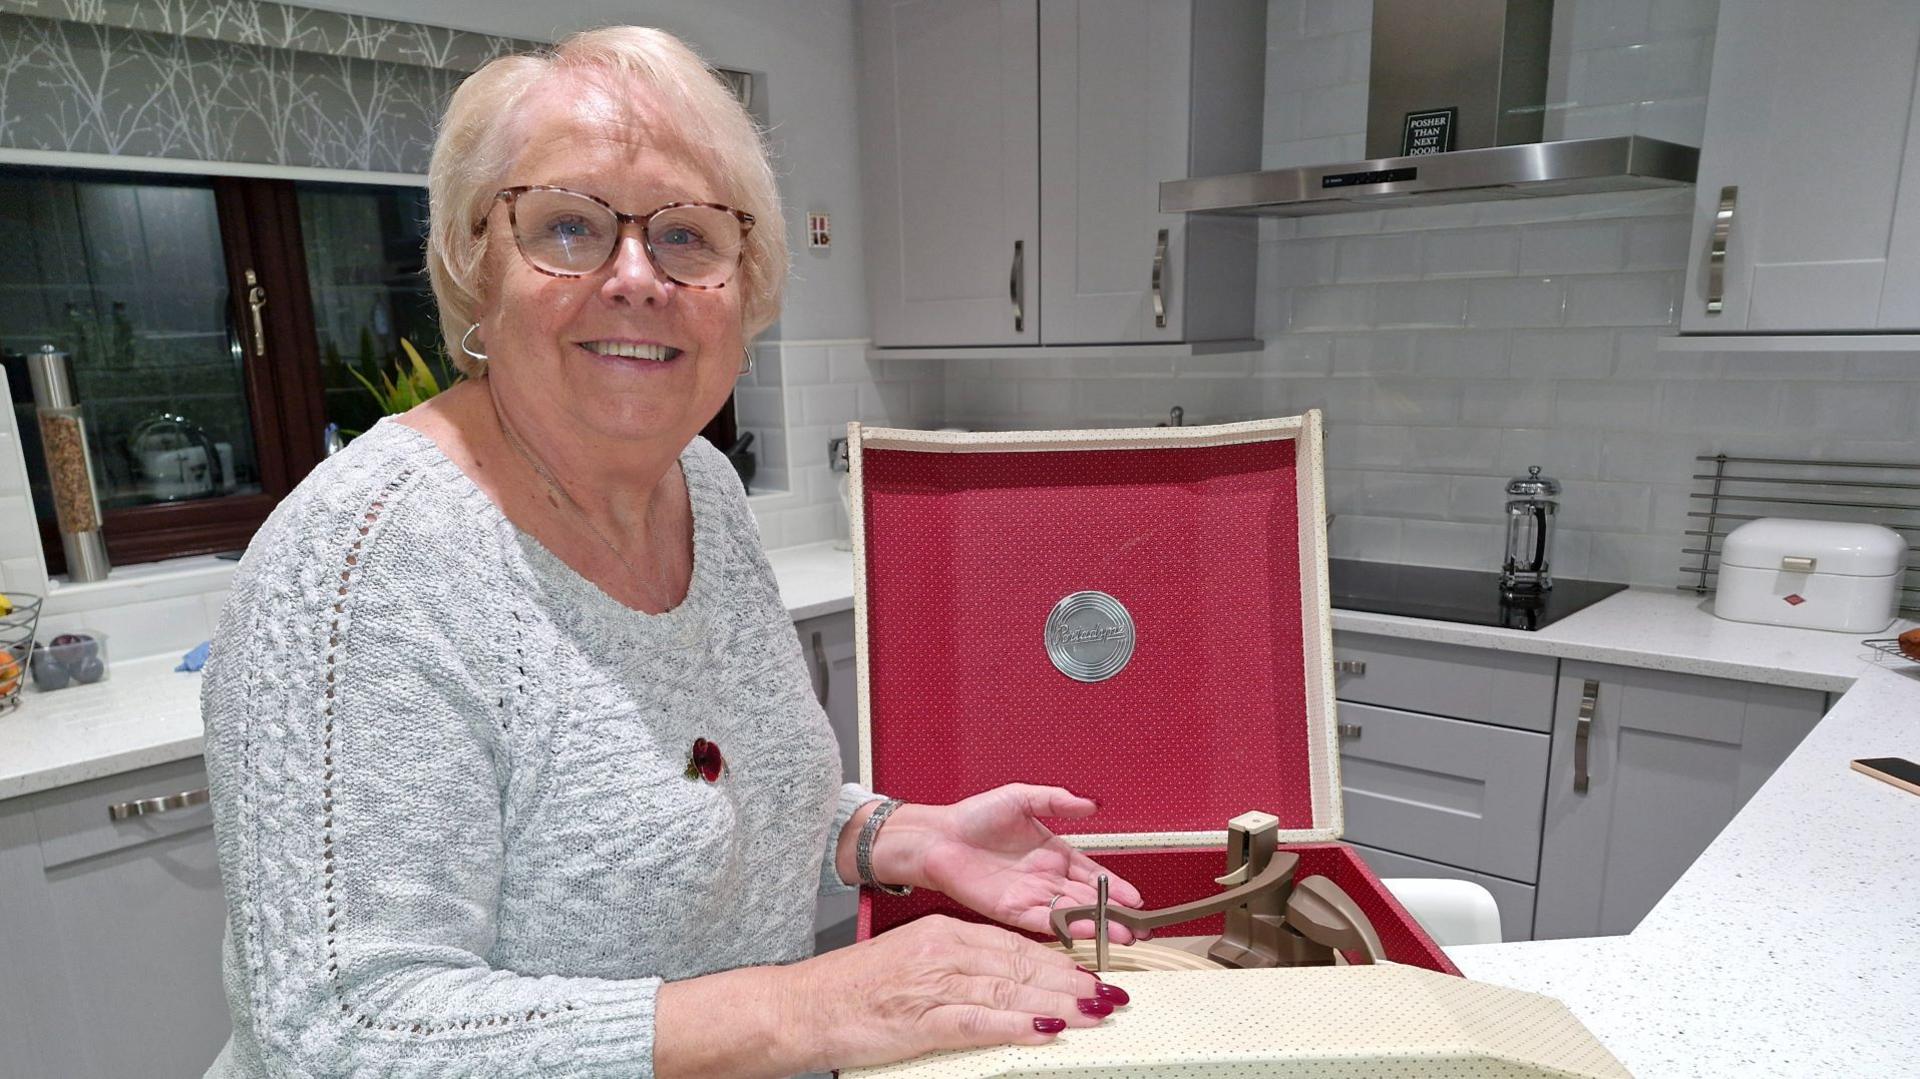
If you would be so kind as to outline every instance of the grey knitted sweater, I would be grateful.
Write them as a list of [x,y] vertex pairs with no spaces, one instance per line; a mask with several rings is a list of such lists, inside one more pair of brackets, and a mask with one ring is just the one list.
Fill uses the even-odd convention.
[[[833,839],[869,793],[838,782],[838,756],[737,479],[723,456],[698,438],[680,456],[694,510],[695,564],[688,598],[669,613],[649,616],[621,605],[522,532],[423,434],[385,420],[325,463],[282,502],[256,536],[238,570],[205,673],[202,702],[219,853],[228,907],[224,978],[235,1031],[210,1076],[650,1076],[656,992],[663,981],[809,956],[817,894],[838,888]],[[717,741],[729,766],[716,783],[683,775],[695,738]]]

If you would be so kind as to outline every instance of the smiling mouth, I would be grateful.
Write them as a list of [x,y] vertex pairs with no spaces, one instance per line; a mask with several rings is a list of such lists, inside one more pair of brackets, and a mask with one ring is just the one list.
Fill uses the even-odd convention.
[[682,355],[682,350],[659,344],[641,344],[611,341],[588,341],[579,343],[580,347],[598,355],[606,357],[663,362],[668,362]]

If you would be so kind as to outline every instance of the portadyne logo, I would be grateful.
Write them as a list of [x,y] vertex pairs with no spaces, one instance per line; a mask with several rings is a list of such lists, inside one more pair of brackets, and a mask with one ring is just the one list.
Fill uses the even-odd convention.
[[1046,620],[1045,643],[1050,661],[1060,672],[1077,681],[1098,682],[1111,678],[1127,665],[1133,652],[1135,641],[1135,626],[1126,608],[1111,595],[1097,591],[1083,591],[1068,595],[1058,602]]

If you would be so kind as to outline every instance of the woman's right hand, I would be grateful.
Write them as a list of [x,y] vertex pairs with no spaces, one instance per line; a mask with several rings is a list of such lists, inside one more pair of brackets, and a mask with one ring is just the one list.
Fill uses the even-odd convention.
[[938,1050],[1049,1042],[1061,1029],[1096,1026],[1117,1005],[1127,1003],[1124,992],[1081,970],[1068,956],[1003,929],[936,915],[921,919],[863,942],[785,968],[799,983],[792,987],[801,1006],[794,1020],[810,1029],[788,1032],[813,1048],[811,1066],[818,1070],[890,1063]]

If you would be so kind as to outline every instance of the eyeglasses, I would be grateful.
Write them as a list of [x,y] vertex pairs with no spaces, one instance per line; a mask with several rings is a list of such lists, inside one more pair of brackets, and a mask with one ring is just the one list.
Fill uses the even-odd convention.
[[[752,215],[725,205],[696,202],[669,203],[643,215],[618,212],[598,197],[554,186],[527,185],[502,189],[494,197],[507,203],[511,228],[519,251],[534,270],[565,279],[597,272],[614,257],[623,224],[632,223],[640,227],[643,246],[655,270],[680,286],[699,289],[722,289],[739,268],[746,236],[756,221]],[[476,226],[476,232],[485,231],[484,218]]]

